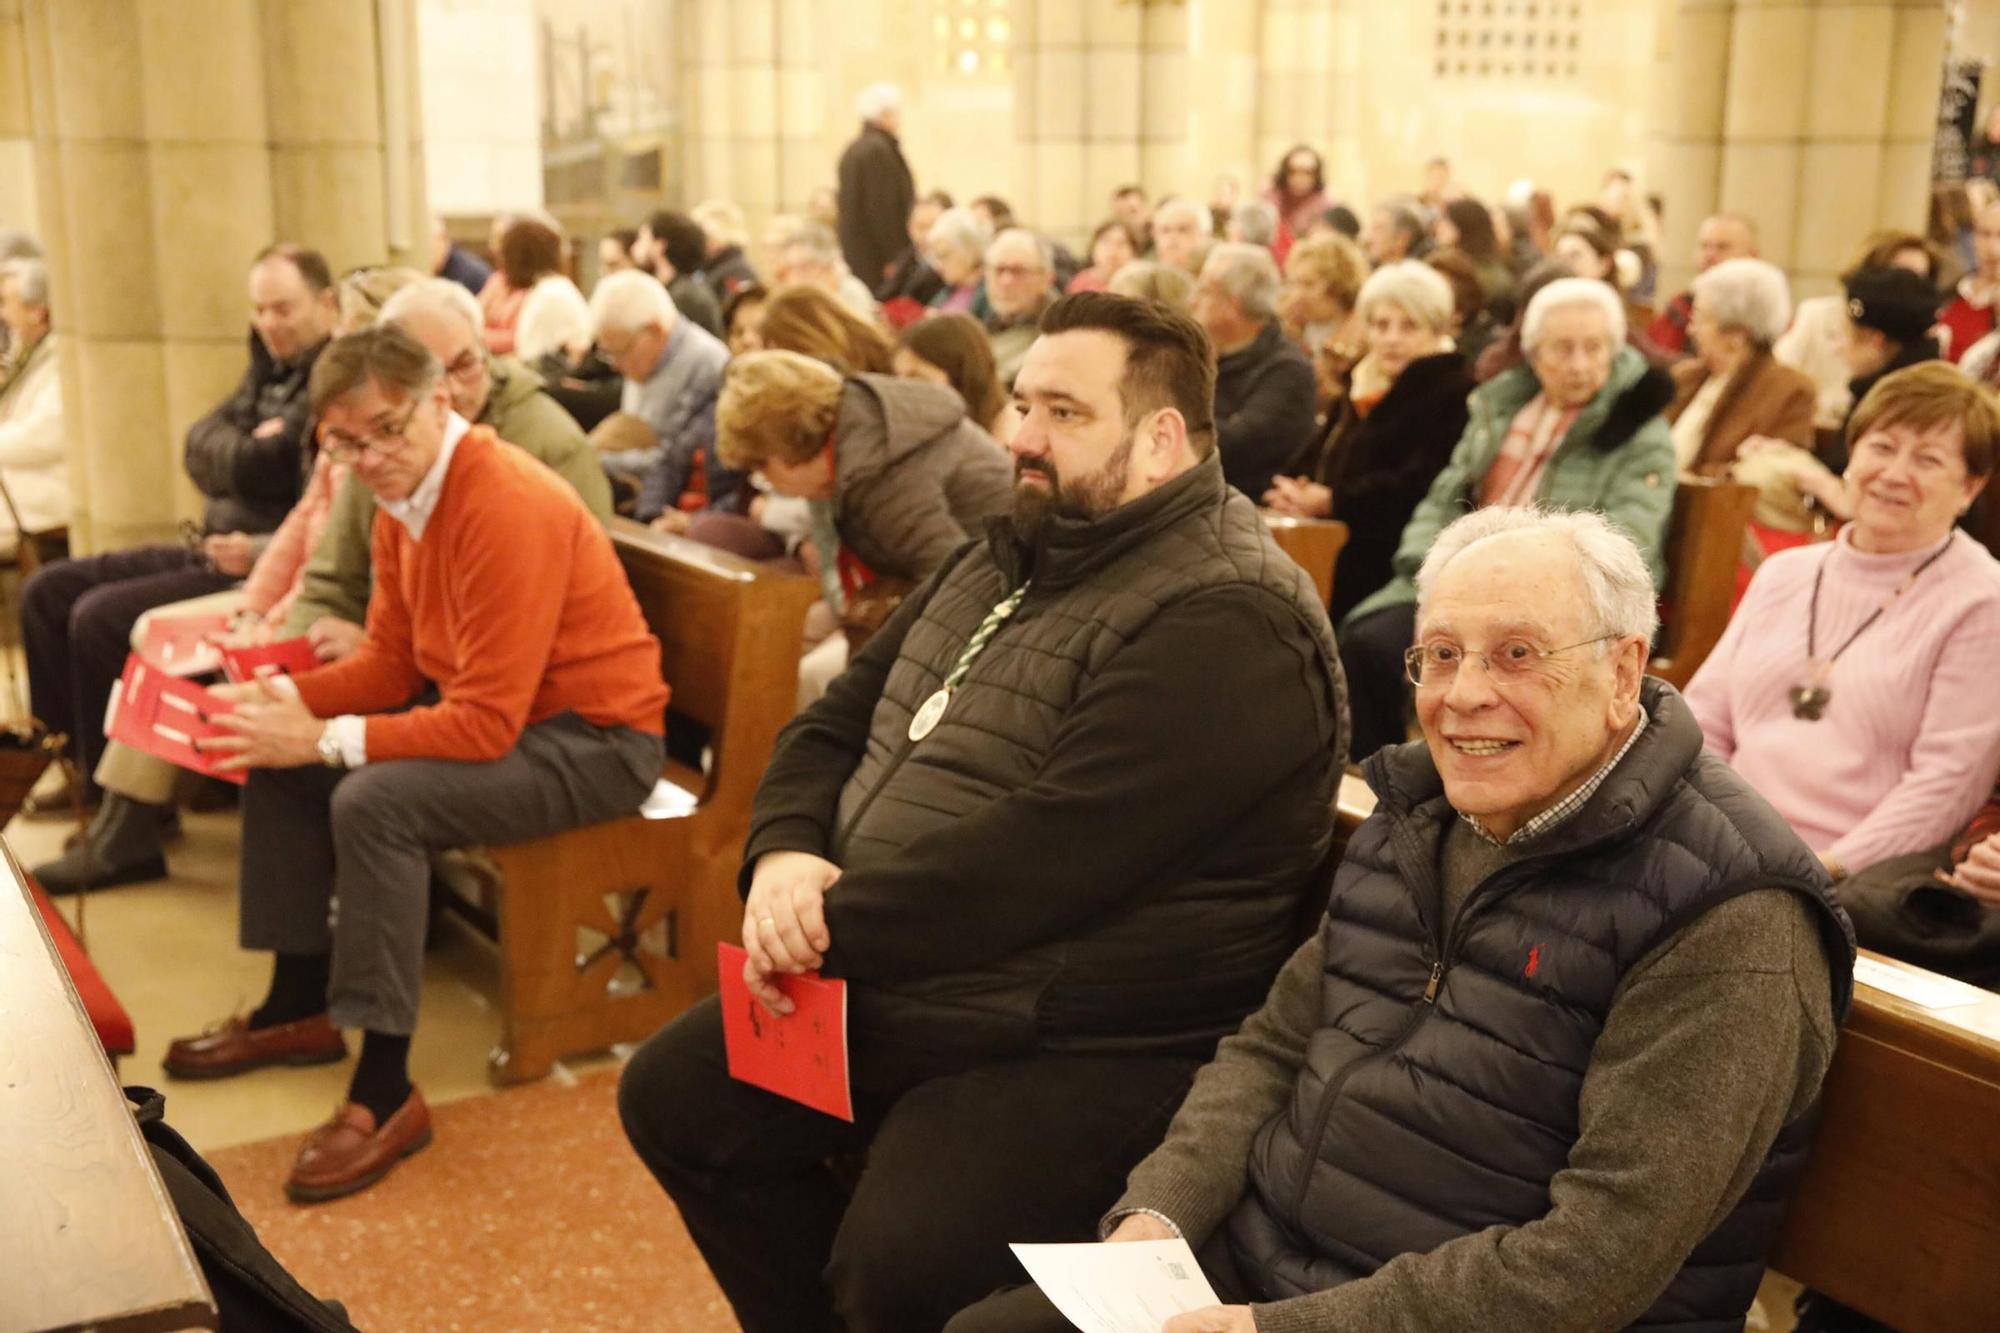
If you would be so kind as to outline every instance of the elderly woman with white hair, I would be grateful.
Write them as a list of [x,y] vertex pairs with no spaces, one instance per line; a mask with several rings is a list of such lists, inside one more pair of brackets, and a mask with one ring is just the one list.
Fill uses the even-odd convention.
[[1676,393],[1666,415],[1671,424],[1677,460],[1683,472],[1707,476],[1725,475],[1747,440],[1780,441],[1808,450],[1812,447],[1816,389],[1810,377],[1776,360],[1771,348],[1790,322],[1791,302],[1784,272],[1764,260],[1744,257],[1726,260],[1697,275],[1692,284],[1693,306],[1688,329],[1697,355],[1672,367]]
[[1338,520],[1348,525],[1349,537],[1338,558],[1329,613],[1335,623],[1394,576],[1393,558],[1403,529],[1462,435],[1468,419],[1467,399],[1474,386],[1467,359],[1453,348],[1449,335],[1454,313],[1453,292],[1440,274],[1421,261],[1400,261],[1376,271],[1361,288],[1357,308],[1371,347],[1355,392],[1336,401],[1325,430],[1293,462],[1293,476],[1278,476],[1262,501],[1277,513]]
[[1464,510],[1536,502],[1553,509],[1599,511],[1630,533],[1647,555],[1656,583],[1665,586],[1664,544],[1677,474],[1670,429],[1661,412],[1672,400],[1672,381],[1627,344],[1624,305],[1615,291],[1596,279],[1562,278],[1541,287],[1523,314],[1521,334],[1526,359],[1471,394],[1467,430],[1405,527],[1393,561],[1395,577],[1346,616],[1339,636],[1354,715],[1353,755],[1357,760],[1405,737],[1410,694],[1402,657],[1413,635],[1416,595],[1414,576],[1437,534]]
[[991,313],[985,299],[983,266],[985,253],[993,239],[992,227],[969,207],[950,207],[939,214],[931,226],[925,241],[926,258],[944,284],[929,304],[932,309],[952,313],[966,313],[983,320]]
[[0,495],[0,549],[11,559],[22,534],[52,533],[42,554],[56,558],[67,550],[59,535],[70,521],[71,504],[56,339],[52,332],[48,271],[41,258],[19,257],[0,262],[0,325],[6,332],[6,352],[0,356]]

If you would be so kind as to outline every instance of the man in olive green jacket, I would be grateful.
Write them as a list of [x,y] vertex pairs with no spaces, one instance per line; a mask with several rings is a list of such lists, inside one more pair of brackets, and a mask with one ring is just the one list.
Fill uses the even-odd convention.
[[[454,411],[471,422],[492,427],[499,437],[533,455],[570,483],[600,522],[608,524],[612,511],[609,483],[594,450],[573,418],[544,391],[542,378],[520,362],[486,353],[480,307],[463,288],[447,280],[433,279],[403,288],[384,306],[380,322],[398,324],[429,349],[444,367]],[[376,505],[371,491],[350,478],[336,495],[323,534],[308,563],[301,592],[292,605],[285,627],[286,636],[308,635],[324,658],[344,656],[361,637],[371,585],[371,536]]]
[[1402,660],[1415,632],[1416,571],[1439,533],[1463,513],[1493,503],[1536,503],[1554,510],[1597,510],[1627,531],[1647,558],[1656,586],[1666,587],[1665,542],[1675,489],[1676,463],[1671,430],[1661,411],[1673,400],[1672,380],[1627,343],[1623,306],[1611,288],[1592,279],[1558,279],[1539,291],[1522,318],[1525,361],[1472,392],[1466,431],[1404,530],[1394,560],[1395,578],[1355,607],[1338,629],[1354,717],[1353,757],[1361,761],[1381,746],[1405,740],[1410,694]]

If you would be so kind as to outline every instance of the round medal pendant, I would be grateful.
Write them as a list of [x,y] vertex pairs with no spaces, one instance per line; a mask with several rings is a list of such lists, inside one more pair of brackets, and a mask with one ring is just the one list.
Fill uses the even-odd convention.
[[913,742],[922,741],[935,729],[947,708],[950,697],[950,690],[941,688],[926,699],[913,716],[908,729],[909,739]]

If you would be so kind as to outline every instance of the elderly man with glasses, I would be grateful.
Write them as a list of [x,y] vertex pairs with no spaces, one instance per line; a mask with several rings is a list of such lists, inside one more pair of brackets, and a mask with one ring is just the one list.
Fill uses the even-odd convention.
[[[1595,513],[1494,505],[1444,529],[1418,573],[1417,640],[1406,656],[1424,741],[1383,749],[1364,768],[1379,805],[1349,840],[1319,929],[1286,966],[1265,1003],[1198,1076],[1161,1146],[1135,1168],[1100,1229],[1111,1241],[1186,1238],[1225,1304],[1168,1320],[1167,1333],[1372,1329],[1518,1331],[1739,1327],[1755,1295],[1852,987],[1853,938],[1817,860],[1764,801],[1712,754],[1682,697],[1643,674],[1657,613],[1646,559],[1631,539]],[[1066,1328],[1038,1291],[1019,1288],[961,1314],[946,1333]]]
[[536,837],[636,810],[658,778],[667,690],[659,675],[659,645],[647,628],[606,533],[573,491],[533,458],[459,415],[438,358],[393,324],[335,340],[316,364],[309,389],[322,445],[375,496],[374,585],[365,637],[348,657],[293,678],[216,688],[236,706],[218,721],[232,733],[205,743],[229,766],[251,769],[243,796],[240,938],[243,946],[275,954],[271,989],[256,1010],[171,1045],[162,1066],[175,1078],[222,1078],[270,1065],[328,1063],[347,1055],[340,1028],[362,1029],[362,1051],[343,1106],[305,1141],[285,1189],[296,1202],[334,1198],[366,1187],[430,1141],[429,1113],[406,1068],[421,986],[430,853],[449,847]]

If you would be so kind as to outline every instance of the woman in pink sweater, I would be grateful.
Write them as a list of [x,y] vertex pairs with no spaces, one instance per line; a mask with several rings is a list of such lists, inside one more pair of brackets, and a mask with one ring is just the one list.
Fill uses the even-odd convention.
[[1938,845],[1962,827],[1992,789],[2000,764],[2000,716],[1991,685],[2000,663],[2000,562],[1954,525],[1985,484],[2000,449],[2000,410],[1987,393],[1944,363],[1928,363],[1883,378],[1853,415],[1851,460],[1843,481],[1854,518],[1835,541],[1783,551],[1764,561],[1721,642],[1690,683],[1686,695],[1712,750],[1728,760],[1778,810],[1838,878],[1887,857]]

